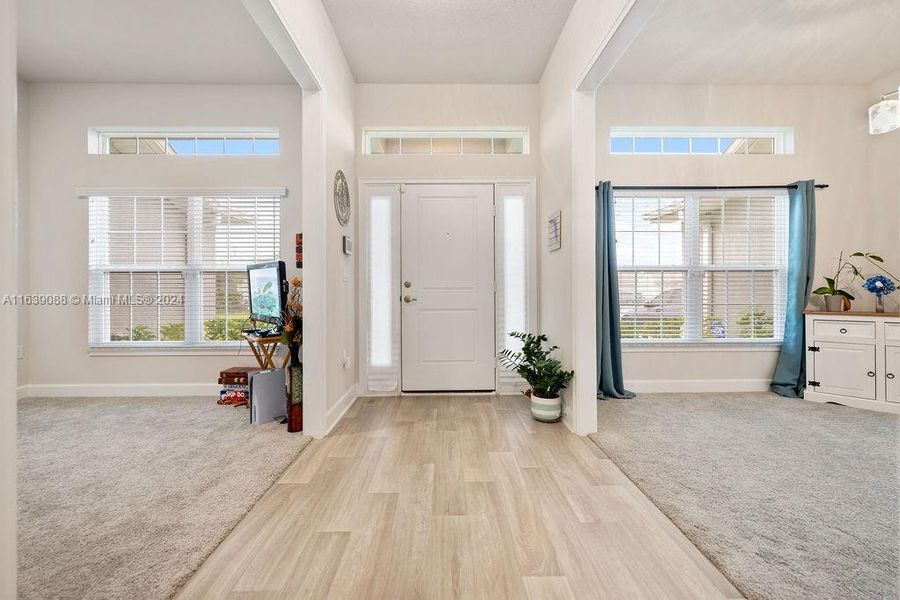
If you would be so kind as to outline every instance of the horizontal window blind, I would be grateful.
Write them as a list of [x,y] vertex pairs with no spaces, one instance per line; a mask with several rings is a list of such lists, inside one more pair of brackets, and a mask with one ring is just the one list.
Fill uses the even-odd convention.
[[91,196],[89,200],[89,333],[91,346],[134,344],[199,345],[240,340],[240,332],[249,315],[246,274],[246,264],[275,260],[279,257],[280,227],[280,197],[121,196],[109,197]]
[[637,195],[624,191],[615,197],[616,240],[622,336],[624,340],[709,342],[724,341],[740,342],[759,340],[775,341],[781,339],[784,316],[786,277],[786,198],[777,196],[717,195],[704,192],[675,196]]

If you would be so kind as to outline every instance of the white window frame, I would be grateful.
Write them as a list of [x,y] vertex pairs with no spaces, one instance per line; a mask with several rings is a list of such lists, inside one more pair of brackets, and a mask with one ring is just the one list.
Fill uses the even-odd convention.
[[[685,236],[683,240],[684,258],[682,265],[617,265],[618,273],[651,272],[675,272],[684,274],[685,337],[681,339],[664,338],[656,339],[622,339],[623,348],[650,348],[664,346],[703,348],[732,346],[737,347],[763,347],[780,346],[783,338],[785,317],[787,285],[788,198],[786,190],[763,190],[745,189],[723,190],[679,190],[675,192],[663,189],[619,190],[613,187],[614,198],[663,197],[685,198],[684,220]],[[776,264],[772,267],[760,264],[738,265],[701,265],[699,257],[699,201],[700,197],[775,198],[776,218],[775,244],[776,248]],[[771,272],[778,274],[776,278],[773,323],[773,338],[703,338],[702,333],[703,313],[702,294],[704,273],[738,271]]]
[[[495,210],[495,305],[496,344],[498,351],[506,346],[507,330],[502,318],[504,295],[503,275],[502,200],[504,194],[522,196],[525,202],[526,246],[528,253],[526,267],[526,329],[536,333],[540,328],[537,295],[537,254],[540,250],[537,238],[537,213],[536,180],[532,178],[448,178],[429,179],[401,178],[363,178],[358,181],[359,207],[359,242],[357,246],[359,259],[358,282],[358,335],[359,393],[371,395],[395,395],[400,393],[401,344],[400,333],[400,298],[402,294],[400,279],[400,222],[401,186],[407,184],[490,184],[494,186]],[[393,293],[392,316],[391,365],[372,369],[369,364],[370,340],[370,299],[369,236],[370,220],[369,199],[373,196],[384,196],[392,198],[392,279],[391,284]],[[525,388],[521,378],[496,361],[495,393],[516,393]]]
[[[199,157],[268,157],[276,157],[281,155],[279,128],[268,127],[145,127],[141,128],[127,127],[113,127],[100,126],[89,128],[87,136],[87,154],[96,155],[127,156],[177,156],[182,158]],[[187,138],[214,139],[222,139],[225,144],[229,139],[274,140],[279,140],[279,153],[255,155],[255,142],[252,154],[227,154],[224,149],[222,155],[161,153],[141,154],[139,138],[164,138],[168,147],[168,138],[183,139]],[[134,154],[110,154],[109,149],[109,139],[118,137],[131,137],[138,138],[138,146]]]
[[[373,127],[364,127],[363,132],[362,146],[364,155],[381,156],[425,156],[429,155],[450,156],[473,155],[486,156],[490,155],[519,156],[530,154],[530,136],[528,127]],[[465,153],[462,144],[464,138],[488,139],[501,138],[509,138],[522,139],[522,153],[498,153],[494,151],[493,141],[491,153]],[[372,141],[377,138],[399,138],[401,152],[389,154],[372,152]],[[456,153],[443,153],[433,154],[432,149],[432,139],[454,138],[460,140],[460,151]],[[403,139],[429,139],[429,153],[402,153]]]
[[[79,199],[121,197],[171,197],[188,199],[187,246],[188,255],[186,264],[170,267],[133,265],[96,267],[88,262],[89,284],[88,289],[89,295],[109,297],[108,274],[114,272],[175,272],[184,274],[184,315],[185,341],[109,341],[109,306],[88,305],[88,319],[98,324],[95,328],[88,327],[88,348],[91,355],[116,354],[158,354],[171,355],[198,353],[225,353],[232,354],[242,346],[244,340],[210,341],[203,340],[202,273],[244,271],[247,264],[216,265],[208,267],[191,260],[191,256],[199,251],[195,229],[204,198],[276,198],[281,203],[288,194],[285,188],[81,188],[76,193]],[[281,224],[277,232],[278,240],[276,247],[281,248]],[[98,319],[93,313],[101,309],[103,313]]]
[[[609,140],[616,137],[645,138],[770,138],[774,139],[774,154],[734,154],[728,156],[766,156],[794,154],[794,127],[761,127],[749,126],[745,127],[667,126],[615,126],[610,128]],[[688,152],[662,152],[662,142],[660,152],[621,152],[612,152],[610,140],[606,145],[606,152],[612,155],[661,156],[725,156],[722,152],[710,153],[699,152],[695,153],[691,147]]]

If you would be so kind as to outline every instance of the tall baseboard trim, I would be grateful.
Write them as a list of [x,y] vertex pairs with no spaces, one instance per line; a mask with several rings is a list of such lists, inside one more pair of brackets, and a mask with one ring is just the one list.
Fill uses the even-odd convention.
[[357,385],[353,384],[331,409],[327,411],[326,418],[326,436],[333,428],[340,420],[353,404],[357,398]]
[[166,397],[207,396],[217,397],[220,389],[220,385],[207,383],[142,383],[130,384],[123,383],[119,384],[30,384],[19,386],[17,390],[17,398],[52,397]]
[[705,379],[703,380],[625,380],[625,388],[638,393],[691,393],[742,392],[762,392],[769,391],[770,379]]

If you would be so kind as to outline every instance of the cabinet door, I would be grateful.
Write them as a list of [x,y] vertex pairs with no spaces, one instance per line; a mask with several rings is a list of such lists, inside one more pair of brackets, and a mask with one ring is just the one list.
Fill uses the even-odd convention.
[[876,399],[875,345],[829,342],[818,342],[814,345],[819,346],[819,351],[814,353],[814,379],[820,384],[816,391],[824,393],[868,399]]
[[887,346],[885,349],[885,362],[886,400],[890,402],[900,403],[900,346]]

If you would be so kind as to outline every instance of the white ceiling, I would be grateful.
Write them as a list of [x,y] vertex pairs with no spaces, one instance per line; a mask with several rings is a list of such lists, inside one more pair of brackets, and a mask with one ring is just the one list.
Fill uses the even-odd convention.
[[538,81],[575,0],[323,0],[356,80],[361,83],[532,83]]
[[126,83],[291,83],[292,78],[239,0],[25,0],[18,3],[19,36],[18,45],[19,75],[29,81]]
[[610,74],[607,82],[630,83],[703,83],[864,84],[900,67],[900,0],[665,0]]

